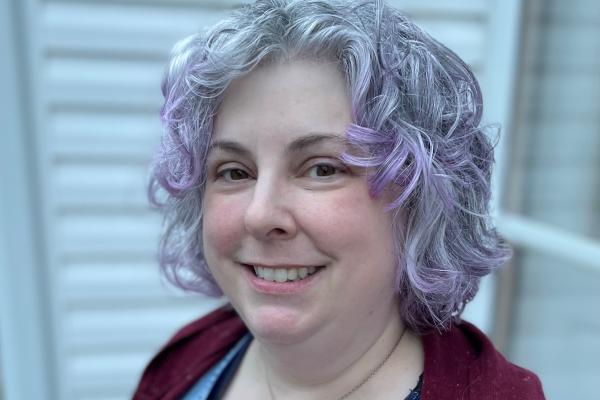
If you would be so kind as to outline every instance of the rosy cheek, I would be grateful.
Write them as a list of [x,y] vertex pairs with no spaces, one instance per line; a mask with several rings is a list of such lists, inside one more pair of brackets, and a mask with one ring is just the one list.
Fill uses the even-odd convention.
[[240,243],[240,239],[243,232],[243,211],[238,203],[221,199],[212,201],[205,201],[203,228],[203,239],[205,251],[210,254],[221,255],[228,254],[235,250],[236,245]]
[[320,242],[327,241],[329,247],[343,249],[356,245],[357,236],[363,236],[370,229],[373,219],[377,217],[374,207],[370,207],[372,201],[367,194],[353,186],[351,190],[346,190],[333,193],[321,198],[314,198],[304,204],[311,204],[311,208],[303,207],[304,216],[303,220],[307,224],[306,229],[320,237]]
[[[335,202],[327,209],[323,209],[318,213],[320,217],[314,220],[323,228],[327,227],[328,235],[340,245],[342,245],[341,241],[348,240],[352,241],[350,233],[360,231],[360,221],[347,209],[347,205],[342,201],[340,202]],[[343,234],[335,234],[335,233],[345,232]]]

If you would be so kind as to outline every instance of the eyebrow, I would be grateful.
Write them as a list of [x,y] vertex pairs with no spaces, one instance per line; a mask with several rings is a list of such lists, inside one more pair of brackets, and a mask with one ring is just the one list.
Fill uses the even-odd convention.
[[[347,139],[336,134],[315,132],[298,138],[294,140],[286,146],[285,151],[287,153],[298,153],[311,147],[319,145],[325,142],[332,142],[344,146],[344,147],[348,145]],[[243,157],[249,157],[252,153],[238,142],[225,140],[218,140],[210,144],[208,151],[210,152],[214,149],[219,149],[228,152],[236,154]]]

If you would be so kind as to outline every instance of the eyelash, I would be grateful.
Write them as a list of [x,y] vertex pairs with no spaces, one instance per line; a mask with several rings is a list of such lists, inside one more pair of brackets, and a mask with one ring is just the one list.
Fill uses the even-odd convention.
[[[238,181],[244,180],[249,178],[250,176],[247,172],[240,168],[228,168],[217,172],[216,176],[219,178],[224,179],[229,182]],[[247,176],[243,179],[234,179],[224,177],[228,174],[230,174],[235,171],[239,171]]]
[[[251,178],[251,175],[242,168],[226,168],[216,173],[216,177],[220,179],[224,179],[225,181],[230,182],[243,181]],[[321,176],[310,176],[308,177],[325,179],[341,174],[348,172],[344,167],[328,162],[319,162],[306,169],[306,172],[302,175],[309,175],[309,171],[316,171],[317,168],[322,167],[327,167],[332,169],[333,173],[329,175]],[[245,176],[241,179],[232,179],[230,174],[234,172],[240,172]]]
[[315,172],[318,167],[327,167],[331,168],[335,171],[332,175],[320,176],[322,178],[327,178],[332,176],[338,174],[345,172],[345,170],[339,166],[336,165],[331,163],[324,162],[320,162],[311,166],[311,167],[307,169],[307,173],[310,171],[315,170]]

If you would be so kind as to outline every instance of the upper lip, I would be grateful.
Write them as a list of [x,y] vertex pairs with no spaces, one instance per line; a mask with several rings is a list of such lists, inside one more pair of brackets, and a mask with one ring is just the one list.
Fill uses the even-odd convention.
[[310,265],[306,265],[290,264],[286,263],[276,264],[275,263],[267,265],[265,264],[256,263],[252,263],[248,262],[250,263],[243,263],[243,264],[251,266],[264,268],[275,269],[298,269],[300,268],[319,267],[323,265],[315,265],[317,264]]

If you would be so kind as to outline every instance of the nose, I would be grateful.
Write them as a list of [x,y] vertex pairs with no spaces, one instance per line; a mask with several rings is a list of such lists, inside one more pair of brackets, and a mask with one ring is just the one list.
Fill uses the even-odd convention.
[[256,180],[253,190],[252,195],[244,216],[244,222],[246,230],[252,235],[259,240],[282,240],[289,239],[295,236],[297,232],[297,225],[292,210],[292,205],[287,200],[285,184],[274,179],[265,178]]

